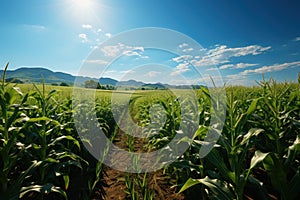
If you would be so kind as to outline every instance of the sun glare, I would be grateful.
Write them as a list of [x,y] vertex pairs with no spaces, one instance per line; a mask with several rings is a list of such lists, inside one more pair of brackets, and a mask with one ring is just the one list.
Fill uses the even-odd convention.
[[71,15],[72,18],[82,20],[97,20],[94,18],[97,18],[97,12],[99,12],[99,8],[98,1],[94,0],[68,0],[68,7],[70,11]]
[[93,0],[73,0],[73,4],[76,9],[78,10],[87,11],[93,8],[93,2],[94,4]]

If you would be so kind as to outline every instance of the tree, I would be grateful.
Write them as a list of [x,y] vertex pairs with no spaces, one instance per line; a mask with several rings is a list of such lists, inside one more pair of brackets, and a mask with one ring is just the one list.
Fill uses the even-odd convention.
[[16,83],[23,84],[24,82],[16,78],[8,78],[4,80],[7,82],[14,83]]
[[59,85],[62,86],[69,86],[67,83],[63,82]]
[[86,82],[85,80],[84,86],[85,84],[85,88],[94,88],[94,89],[98,88],[99,84],[97,81],[91,80],[87,80]]

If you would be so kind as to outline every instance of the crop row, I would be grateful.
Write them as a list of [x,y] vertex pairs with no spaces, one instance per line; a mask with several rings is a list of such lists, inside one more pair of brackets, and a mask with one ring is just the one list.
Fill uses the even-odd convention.
[[[163,167],[164,174],[173,178],[180,193],[184,193],[186,199],[299,199],[300,171],[300,83],[277,83],[272,79],[268,81],[262,80],[257,87],[250,88],[242,87],[226,87],[226,96],[212,98],[210,91],[205,87],[194,91],[196,101],[191,100],[188,95],[176,96],[171,92],[143,93],[130,100],[129,111],[133,121],[141,127],[146,139],[148,152],[164,148],[163,155],[174,156],[174,162]],[[102,199],[105,195],[104,167],[101,160],[105,158],[109,147],[101,146],[105,150],[100,159],[96,160],[90,152],[97,144],[98,135],[89,134],[93,125],[85,122],[97,123],[97,128],[101,129],[107,138],[113,142],[119,129],[117,116],[122,120],[124,105],[112,105],[109,97],[98,96],[93,108],[89,102],[77,102],[70,97],[60,98],[55,90],[48,91],[46,85],[38,86],[34,85],[34,90],[23,93],[19,87],[5,82],[5,71],[0,86],[0,156],[0,199]],[[153,199],[153,188],[150,188],[147,173],[133,175],[127,174],[125,178],[126,192],[131,199]],[[206,138],[209,131],[219,138],[217,143],[206,144]],[[134,151],[134,137],[127,136],[127,144],[130,152]],[[213,145],[211,151],[202,156],[201,151],[205,145]],[[184,154],[177,155],[180,150],[177,145],[188,146]],[[223,120],[224,125],[220,127],[217,120]],[[158,163],[166,158],[162,157],[157,159]],[[212,125],[214,115],[217,123]],[[137,165],[139,160],[134,160],[133,165]],[[173,141],[174,146],[166,148]],[[79,136],[77,130],[81,131]]]

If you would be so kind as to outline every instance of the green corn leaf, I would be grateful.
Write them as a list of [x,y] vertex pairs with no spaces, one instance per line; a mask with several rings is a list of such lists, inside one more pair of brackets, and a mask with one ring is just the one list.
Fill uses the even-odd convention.
[[298,135],[296,139],[294,142],[290,147],[289,145],[287,159],[285,161],[284,166],[288,168],[294,160],[296,156],[300,153],[300,138]]
[[55,124],[58,125],[59,125],[61,124],[57,121],[50,118],[43,116],[45,117],[31,118],[27,121],[32,123],[36,122],[45,121],[50,121]]
[[178,168],[180,170],[187,169],[191,171],[194,171],[200,173],[201,169],[204,166],[194,164],[189,160],[180,160],[178,161],[177,161],[173,163],[172,162],[172,166]]
[[51,96],[57,92],[57,90],[51,90],[48,94],[48,96]]
[[22,181],[24,181],[24,180],[28,174],[33,172],[42,162],[40,160],[39,162],[35,160],[29,168],[23,172],[21,174],[17,179],[15,183],[15,185],[21,185]]
[[183,186],[178,193],[181,193],[189,188],[193,186],[201,183],[200,179],[195,179],[189,178]]
[[42,194],[57,193],[64,197],[66,199],[68,199],[65,191],[63,190],[59,187],[54,186],[52,183],[48,183],[44,185],[33,185],[21,188],[20,198],[24,197],[24,195],[30,192],[37,192]]
[[26,93],[23,97],[21,104],[23,105],[27,100],[29,96],[29,93]]
[[42,162],[53,163],[59,163],[59,161],[55,159],[51,158],[47,158]]
[[23,96],[23,94],[20,89],[19,87],[13,87],[13,88],[16,92],[22,96]]
[[249,141],[253,136],[258,136],[261,132],[265,131],[263,129],[253,128],[251,128],[248,132],[248,133],[243,136],[243,141],[242,139],[241,145],[243,145]]
[[194,139],[199,136],[201,136],[206,135],[206,134],[208,130],[208,128],[204,126],[201,125],[197,130],[194,135],[193,138]]
[[73,137],[69,135],[66,136],[65,134],[64,136],[60,136],[60,137],[54,139],[49,145],[49,146],[53,146],[57,144],[59,142],[63,140],[67,140],[72,141],[80,150],[80,145],[78,140]]
[[8,61],[4,69],[2,79],[2,86],[4,90],[5,80],[6,74],[8,66],[9,66],[9,62]]
[[48,94],[46,100],[47,103],[51,97],[58,91],[55,90],[51,90]]
[[258,150],[258,152],[257,150],[251,160],[250,167],[250,169],[254,168],[257,164],[261,163],[266,157],[267,155],[268,157],[269,153],[263,153]]
[[270,153],[263,160],[263,165],[265,169],[268,173],[271,180],[272,185],[276,190],[281,191],[282,194],[287,194],[287,182],[286,171],[284,168],[282,161],[276,154]]
[[257,104],[260,99],[262,99],[262,97],[260,98],[254,99],[251,103],[247,110],[246,114],[248,115],[252,114],[255,110],[257,106]]
[[235,180],[235,176],[234,172],[230,171],[225,164],[224,159],[218,152],[215,147],[206,157],[210,162],[213,165],[220,171],[221,175],[227,179],[232,181],[233,183]]
[[67,175],[63,176],[63,177],[65,185],[65,189],[68,190],[69,186],[69,184],[70,180],[68,175]]
[[41,97],[43,97],[43,93],[41,91],[34,82],[33,84],[34,88],[35,88],[39,95],[39,99]]
[[225,186],[222,182],[216,179],[211,179],[208,177],[206,177],[202,179],[195,179],[189,178],[185,184],[183,186],[179,192],[180,193],[193,186],[198,184],[202,184],[208,187],[215,195],[217,199],[231,200],[234,199],[234,195],[232,193],[229,189],[229,188]]

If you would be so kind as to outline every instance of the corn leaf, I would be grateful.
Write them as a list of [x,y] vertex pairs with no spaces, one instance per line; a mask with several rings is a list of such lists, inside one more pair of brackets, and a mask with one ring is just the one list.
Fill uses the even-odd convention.
[[266,157],[267,155],[268,157],[269,153],[263,153],[259,151],[256,151],[254,155],[251,160],[250,167],[250,169],[254,168],[257,164],[261,163]]

